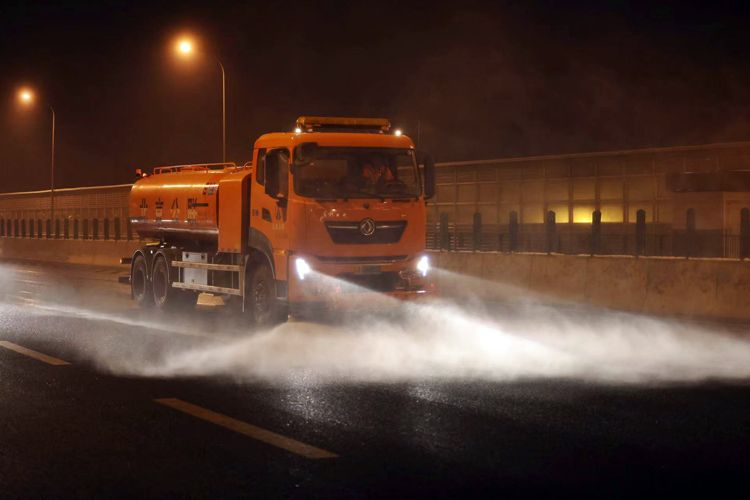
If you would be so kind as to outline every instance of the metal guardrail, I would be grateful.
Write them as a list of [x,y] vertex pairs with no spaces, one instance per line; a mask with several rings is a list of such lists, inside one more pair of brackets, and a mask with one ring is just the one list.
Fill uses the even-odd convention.
[[58,189],[54,190],[55,206],[55,219],[51,220],[51,194],[50,190],[0,194],[0,237],[28,238],[109,240],[132,239],[133,235],[128,222],[128,194],[132,185],[128,184]]
[[442,222],[427,224],[427,249],[447,251],[468,251],[556,253],[578,255],[676,256],[683,257],[744,259],[750,257],[750,209],[742,208],[740,216],[743,221],[740,234],[732,234],[719,230],[696,230],[694,225],[695,213],[688,213],[688,219],[693,218],[692,226],[689,219],[685,229],[675,229],[669,224],[646,224],[643,218],[637,224],[604,224],[600,223],[582,224],[556,224],[553,216],[548,216],[548,223],[542,224],[520,225],[511,221],[504,225],[492,224],[486,225],[481,223],[481,214],[476,213],[473,224],[456,224],[443,218]]

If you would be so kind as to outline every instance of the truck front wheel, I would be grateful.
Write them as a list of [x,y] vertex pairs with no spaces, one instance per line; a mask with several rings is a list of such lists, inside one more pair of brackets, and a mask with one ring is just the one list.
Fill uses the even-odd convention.
[[140,254],[134,258],[131,270],[131,293],[132,297],[138,306],[144,308],[153,306],[153,297],[149,279],[148,279],[146,259]]
[[245,309],[251,318],[253,323],[258,326],[271,326],[286,321],[288,315],[286,309],[276,297],[276,284],[271,271],[267,265],[262,264],[255,267],[250,272],[248,278],[245,282]]

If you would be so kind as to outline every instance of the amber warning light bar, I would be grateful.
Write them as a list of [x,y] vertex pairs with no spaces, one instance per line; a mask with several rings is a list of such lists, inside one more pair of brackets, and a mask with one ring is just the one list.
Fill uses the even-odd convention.
[[384,118],[362,118],[330,117],[302,116],[297,119],[296,125],[296,129],[304,132],[323,131],[354,131],[363,132],[385,133],[389,131],[391,126],[390,121]]

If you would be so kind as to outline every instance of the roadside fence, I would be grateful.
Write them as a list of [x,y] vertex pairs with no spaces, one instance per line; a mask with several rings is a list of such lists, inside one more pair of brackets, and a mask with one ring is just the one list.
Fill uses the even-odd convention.
[[446,214],[442,214],[439,221],[427,226],[427,247],[432,250],[453,251],[481,251],[555,253],[565,254],[659,256],[744,259],[750,257],[750,208],[740,209],[740,235],[721,230],[696,230],[696,214],[693,208],[685,210],[684,225],[647,223],[645,211],[637,211],[635,224],[601,223],[601,212],[597,210],[592,213],[591,223],[557,223],[555,211],[547,211],[544,224],[519,224],[517,212],[510,212],[507,224],[483,224],[481,212],[473,214],[473,224],[458,224],[450,222]]

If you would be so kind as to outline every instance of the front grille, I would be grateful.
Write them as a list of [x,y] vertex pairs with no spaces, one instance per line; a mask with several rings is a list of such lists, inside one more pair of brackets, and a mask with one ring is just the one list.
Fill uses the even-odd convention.
[[396,272],[387,272],[369,275],[361,275],[350,273],[340,274],[336,277],[347,282],[373,291],[382,292],[390,292],[395,290],[400,282],[400,278]]
[[390,263],[403,261],[407,259],[407,255],[395,255],[391,256],[315,256],[319,261],[329,263],[353,264],[368,263]]
[[340,222],[325,222],[326,228],[333,242],[337,244],[382,244],[397,243],[401,239],[407,223],[406,221],[383,221],[375,222],[375,231],[370,235],[364,235],[360,230],[360,222]]

